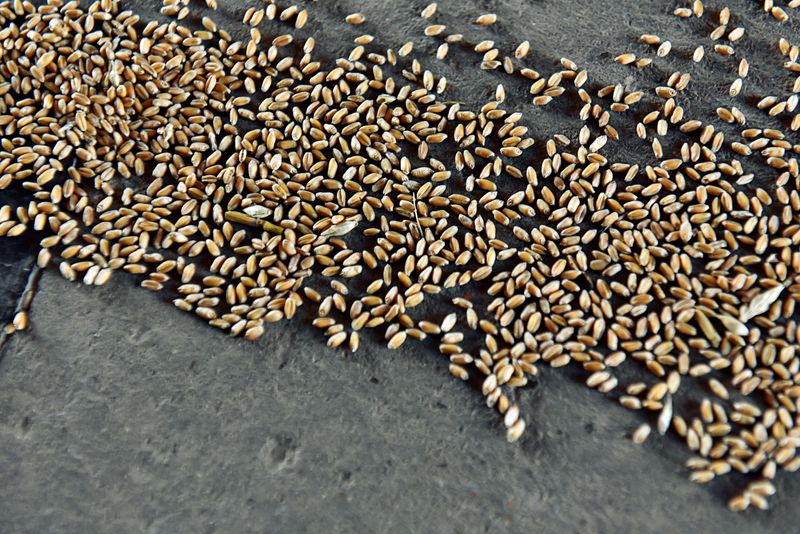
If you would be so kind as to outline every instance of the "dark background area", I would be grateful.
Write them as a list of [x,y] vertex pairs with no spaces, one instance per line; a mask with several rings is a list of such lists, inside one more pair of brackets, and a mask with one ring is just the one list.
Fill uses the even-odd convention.
[[[448,375],[446,358],[415,343],[391,352],[369,335],[356,355],[326,348],[324,338],[301,319],[271,327],[257,343],[230,338],[172,307],[167,298],[141,290],[135,278],[119,272],[106,287],[86,287],[64,281],[54,269],[44,271],[31,313],[32,329],[8,338],[0,354],[0,533],[82,532],[615,532],[773,532],[794,530],[800,521],[798,477],[778,475],[771,511],[734,514],[725,505],[743,481],[731,476],[703,487],[689,482],[684,464],[690,453],[674,436],[653,436],[641,447],[627,437],[649,414],[633,413],[581,385],[578,374],[547,370],[517,397],[529,428],[520,443],[508,444],[498,416],[484,406],[479,393]],[[688,116],[710,121],[718,105],[746,107],[756,95],[786,94],[791,80],[775,47],[779,36],[798,39],[797,12],[790,23],[780,24],[759,10],[759,2],[731,1],[732,27],[744,26],[748,34],[735,48],[752,63],[740,104],[726,96],[740,57],[726,58],[713,54],[708,36],[721,4],[708,3],[704,19],[683,20],[672,16],[673,1],[472,1],[440,3],[436,21],[476,42],[488,37],[509,52],[524,38],[532,41],[528,64],[546,76],[558,69],[558,59],[564,55],[590,71],[591,88],[614,83],[650,92],[675,70],[692,73],[693,80],[682,101]],[[348,54],[355,36],[370,32],[382,46],[396,48],[411,39],[424,67],[449,78],[447,98],[475,106],[490,98],[498,81],[506,85],[510,109],[523,112],[538,143],[558,132],[574,138],[581,125],[569,103],[534,109],[524,83],[507,76],[478,69],[479,57],[453,46],[445,62],[433,58],[439,40],[422,36],[426,22],[418,17],[425,1],[301,2],[309,11],[309,24],[296,36],[314,35],[321,60]],[[0,239],[0,316],[9,321],[33,261],[35,239]],[[610,154],[640,162],[652,157],[647,146],[633,141],[633,120],[619,130],[629,140],[608,146]],[[249,3],[222,1],[214,19],[234,34]],[[673,42],[672,56],[657,60],[654,49],[636,41],[641,33],[656,33]],[[624,51],[655,59],[655,65],[641,71],[612,63]],[[149,19],[158,16],[159,4],[151,1],[122,4]],[[470,24],[486,11],[497,12],[499,22],[489,29]],[[344,16],[361,10],[368,19],[360,28],[345,25]],[[688,58],[698,44],[706,45],[706,59],[697,66]],[[264,23],[265,38],[289,31],[286,26]],[[19,202],[11,193],[3,192],[0,201]],[[186,21],[190,25],[207,11],[199,10]]]

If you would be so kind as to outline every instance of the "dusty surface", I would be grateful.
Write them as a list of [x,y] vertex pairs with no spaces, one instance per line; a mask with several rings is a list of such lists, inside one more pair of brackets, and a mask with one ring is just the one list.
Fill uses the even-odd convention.
[[[390,352],[370,339],[356,356],[326,349],[322,338],[300,320],[272,328],[257,344],[230,339],[173,308],[164,298],[139,289],[133,279],[120,274],[102,289],[67,283],[52,270],[45,272],[32,311],[33,330],[10,338],[0,356],[0,533],[84,532],[534,532],[791,532],[800,521],[800,509],[793,504],[800,491],[800,477],[779,477],[772,511],[733,515],[724,507],[735,479],[703,487],[687,482],[686,451],[675,439],[652,438],[640,447],[625,437],[643,420],[593,392],[565,373],[548,372],[519,396],[530,430],[520,444],[507,445],[497,417],[482,406],[479,394],[448,376],[446,359],[418,344]],[[676,68],[688,69],[698,81],[685,104],[705,119],[723,98],[717,98],[734,78],[736,60],[711,59],[698,67],[685,60],[711,26],[700,21],[682,22],[669,15],[673,2],[601,1],[587,2],[509,0],[501,2],[440,2],[441,22],[478,40],[490,37],[509,45],[527,37],[532,42],[532,66],[548,74],[562,55],[589,67],[599,82],[649,87]],[[447,75],[455,89],[451,97],[474,103],[491,94],[501,80],[538,134],[577,131],[578,121],[560,119],[557,108],[539,111],[524,103],[525,88],[477,69],[474,56],[455,54],[442,65],[429,55],[438,43],[421,37],[423,23],[417,16],[423,1],[307,3],[312,21],[300,35],[315,34],[321,49],[337,55],[348,50],[353,36],[367,32],[393,48],[413,37],[426,66]],[[733,2],[734,25],[745,25],[753,37],[738,48],[772,63],[766,68],[755,61],[746,94],[783,84],[769,75],[781,66],[773,47],[778,35],[797,36],[797,26],[779,26],[758,11],[754,2]],[[640,74],[610,62],[619,52],[647,50],[632,42],[642,32],[656,32],[673,40],[677,50],[657,68]],[[31,262],[20,242],[0,242],[2,316],[9,318]],[[497,28],[476,30],[467,22],[490,8],[501,18]],[[344,27],[343,16],[360,8],[369,20],[358,30]],[[233,30],[243,8],[227,1],[228,28]]]
[[448,376],[445,363],[435,354],[404,347],[400,352],[373,347],[346,358],[328,349],[299,322],[273,329],[255,345],[208,332],[207,327],[120,278],[106,287],[89,290],[46,273],[33,313],[34,330],[11,339],[0,366],[0,465],[4,482],[0,491],[0,529],[4,532],[459,532],[505,531],[584,532],[640,531],[765,532],[797,524],[798,479],[781,479],[773,512],[735,515],[725,509],[722,492],[688,483],[682,464],[684,449],[674,441],[654,439],[639,447],[624,437],[637,423],[635,416],[559,373],[549,373],[521,398],[532,430],[520,444],[508,444],[493,414],[481,406],[477,394]]

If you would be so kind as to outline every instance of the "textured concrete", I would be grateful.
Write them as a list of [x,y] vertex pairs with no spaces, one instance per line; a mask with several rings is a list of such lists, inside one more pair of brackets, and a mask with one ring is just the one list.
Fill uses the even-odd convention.
[[532,428],[521,444],[507,444],[494,414],[482,407],[477,394],[448,376],[445,361],[435,354],[409,348],[394,352],[375,347],[347,357],[327,349],[299,323],[272,330],[255,345],[210,333],[206,326],[120,277],[107,287],[90,289],[71,284],[48,272],[43,278],[32,317],[34,330],[11,339],[0,367],[0,532],[441,532],[524,531],[565,532],[658,531],[763,532],[797,524],[797,480],[779,480],[774,512],[733,515],[723,505],[724,492],[688,483],[683,467],[684,449],[672,440],[652,439],[640,447],[624,437],[638,422],[633,415],[559,373],[549,373],[520,399]]
[[[256,344],[230,339],[169,305],[163,298],[138,289],[134,280],[121,274],[101,289],[68,283],[47,270],[32,309],[32,331],[11,337],[0,354],[0,533],[97,532],[206,533],[271,532],[744,532],[792,532],[800,522],[800,509],[792,505],[800,489],[798,477],[779,477],[772,511],[733,515],[724,507],[736,479],[702,487],[687,482],[686,451],[676,440],[652,438],[639,447],[625,436],[643,420],[588,390],[566,372],[548,372],[518,397],[530,429],[521,443],[508,445],[496,416],[482,406],[479,394],[448,376],[446,359],[415,344],[390,352],[370,339],[356,356],[325,348],[323,339],[299,320],[270,329]],[[707,119],[733,77],[736,61],[712,58],[700,68],[687,62],[686,55],[701,41],[702,21],[677,21],[669,15],[673,2],[603,1],[505,1],[440,2],[441,20],[460,32],[510,45],[524,38],[532,40],[532,66],[549,74],[562,55],[589,66],[597,84],[625,81],[635,87],[650,87],[674,69],[690,70],[698,82],[690,88],[687,107]],[[437,43],[421,38],[420,1],[307,2],[312,21],[303,33],[316,35],[320,50],[345,53],[353,36],[366,31],[394,48],[413,37],[427,66],[447,75],[454,87],[451,98],[477,103],[492,93],[498,80],[506,84],[514,108],[526,111],[536,134],[577,131],[579,122],[560,118],[557,107],[539,111],[524,103],[525,86],[477,69],[473,57],[454,51],[443,65],[430,56]],[[746,91],[773,88],[780,59],[767,48],[779,26],[758,12],[754,2],[733,2],[735,23],[745,25],[752,36],[740,49],[773,63],[769,69],[754,65]],[[647,50],[632,42],[642,32],[657,32],[672,39],[678,49],[656,69],[641,73],[610,63],[618,52]],[[29,265],[22,243],[0,240],[4,317],[9,315]],[[466,22],[491,8],[502,22],[492,29],[475,29]],[[343,26],[342,17],[359,8],[369,19],[359,30]],[[233,28],[244,7],[227,2],[228,28]],[[781,27],[786,36],[797,35],[797,25]],[[631,144],[612,149],[632,154]]]

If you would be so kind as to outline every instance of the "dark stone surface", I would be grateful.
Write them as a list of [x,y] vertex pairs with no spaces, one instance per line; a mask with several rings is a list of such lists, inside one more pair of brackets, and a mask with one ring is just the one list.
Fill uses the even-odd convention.
[[[101,289],[69,284],[51,269],[44,274],[32,311],[32,330],[10,338],[0,355],[0,533],[93,532],[660,532],[749,533],[793,531],[800,522],[800,509],[792,505],[800,488],[798,478],[779,476],[772,511],[733,514],[724,507],[736,479],[700,486],[688,482],[683,463],[689,454],[675,439],[652,437],[640,447],[626,437],[643,419],[594,393],[563,372],[545,371],[539,381],[521,393],[519,400],[530,429],[520,444],[508,444],[496,415],[482,406],[479,394],[449,376],[445,358],[412,344],[392,352],[369,341],[356,356],[326,349],[322,337],[298,320],[271,329],[256,344],[228,338],[139,287],[122,273]],[[601,85],[621,80],[633,87],[650,88],[675,69],[692,72],[695,79],[682,103],[701,119],[709,119],[733,79],[738,59],[710,57],[699,67],[686,59],[697,44],[708,44],[709,19],[685,21],[671,17],[672,1],[476,1],[440,4],[439,21],[476,40],[491,37],[508,48],[526,37],[532,42],[531,66],[548,75],[564,55],[590,68],[591,79]],[[477,68],[475,56],[454,51],[444,64],[432,58],[437,42],[421,37],[425,23],[417,16],[425,2],[352,1],[307,3],[312,22],[299,35],[315,34],[319,50],[331,55],[346,53],[355,34],[372,32],[382,44],[396,48],[413,38],[425,66],[446,75],[454,88],[450,98],[476,103],[491,95],[500,80],[507,86],[511,108],[524,111],[537,137],[558,132],[575,135],[580,122],[559,116],[562,104],[542,110],[529,106],[525,85]],[[779,25],[759,11],[756,2],[731,2],[735,25],[746,26],[749,40],[737,46],[753,62],[745,93],[769,94],[785,77],[774,49],[778,30],[796,38],[797,26]],[[8,319],[31,262],[23,247],[0,239],[2,310]],[[641,73],[612,63],[614,55],[648,50],[634,41],[643,32],[662,34],[676,45],[672,57]],[[500,22],[493,29],[476,28],[469,22],[487,10],[498,12]],[[224,1],[228,30],[237,27],[245,6]],[[368,22],[359,28],[346,28],[342,17],[358,9],[367,14]],[[625,144],[611,149],[641,158],[641,145]],[[152,15],[158,7],[149,1],[136,8]]]
[[531,428],[521,444],[508,444],[494,414],[481,405],[478,394],[449,377],[442,357],[406,346],[395,352],[371,346],[351,357],[328,349],[299,322],[272,329],[257,343],[228,339],[119,276],[103,288],[83,288],[47,271],[42,280],[30,332],[10,338],[0,369],[0,532],[531,532],[708,532],[776,532],[797,524],[797,479],[780,477],[773,512],[735,515],[724,507],[725,483],[704,487],[688,482],[682,463],[687,454],[675,440],[652,438],[641,447],[625,437],[638,422],[638,417],[559,373],[549,372],[520,398]]
[[19,298],[24,290],[27,279],[35,260],[35,245],[36,241],[19,239],[0,239],[0,322],[4,323],[11,320]]

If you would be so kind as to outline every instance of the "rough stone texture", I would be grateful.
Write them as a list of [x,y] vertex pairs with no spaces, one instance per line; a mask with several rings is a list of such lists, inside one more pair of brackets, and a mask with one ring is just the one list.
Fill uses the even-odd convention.
[[35,263],[35,255],[38,249],[38,240],[29,235],[14,239],[0,239],[0,318],[11,320],[14,311],[17,307],[18,300],[25,288],[30,273]]
[[[799,477],[779,477],[772,511],[735,515],[724,508],[736,478],[704,487],[689,483],[683,465],[688,453],[675,439],[653,436],[641,447],[626,437],[643,419],[582,386],[570,373],[548,371],[518,397],[530,429],[520,444],[507,444],[498,418],[483,406],[479,394],[448,376],[446,359],[418,344],[389,352],[370,335],[357,355],[327,349],[321,337],[300,320],[272,328],[257,344],[230,339],[139,288],[131,277],[119,275],[101,289],[66,283],[52,269],[44,274],[32,313],[32,331],[10,337],[0,356],[0,533],[77,532],[601,532],[774,532],[794,529],[800,521],[800,509],[792,505],[800,487]],[[563,55],[589,67],[593,78],[604,84],[622,80],[634,87],[650,87],[674,69],[689,70],[696,79],[683,103],[707,120],[719,101],[734,76],[736,60],[711,57],[699,67],[685,60],[698,43],[709,44],[700,21],[676,21],[670,14],[673,2],[646,1],[476,1],[440,4],[440,20],[476,40],[491,37],[508,47],[525,38],[532,40],[532,66],[549,74]],[[423,1],[307,3],[312,21],[299,35],[313,34],[328,57],[348,51],[352,37],[366,31],[393,48],[412,38],[425,65],[447,75],[454,89],[449,97],[475,103],[491,95],[498,80],[506,84],[512,109],[524,110],[536,134],[578,131],[578,120],[563,120],[557,106],[539,111],[526,104],[526,87],[478,70],[473,57],[454,51],[444,64],[431,56],[438,42],[420,37],[425,23],[417,17]],[[731,2],[736,20],[754,36],[740,47],[754,64],[745,91],[774,89],[781,61],[774,52],[777,30],[796,38],[798,26],[780,26],[758,11],[756,2]],[[655,69],[638,73],[610,62],[619,52],[648,50],[633,42],[642,32],[655,32],[673,40],[677,51]],[[4,315],[9,317],[31,261],[23,243],[0,240]],[[497,11],[501,23],[492,29],[474,28],[468,21],[488,10]],[[225,1],[226,28],[237,27],[243,4]],[[365,11],[369,22],[357,29],[342,24],[344,14]],[[136,8],[152,15],[158,6],[149,0]],[[754,57],[771,62],[763,71]],[[614,151],[632,153],[625,143]]]
[[725,509],[722,491],[689,483],[681,464],[686,452],[675,440],[652,437],[641,447],[625,437],[638,422],[635,416],[560,373],[549,373],[520,399],[532,428],[521,444],[507,444],[495,415],[482,406],[476,393],[448,376],[445,361],[437,355],[406,346],[397,351],[371,347],[350,357],[328,349],[298,321],[274,330],[255,344],[226,338],[120,277],[101,289],[70,284],[49,271],[44,275],[34,309],[32,332],[11,338],[0,367],[0,532],[455,532],[508,531],[583,532],[640,531],[765,532],[796,524],[800,514],[792,504],[799,481],[781,477],[773,512],[736,515]]

